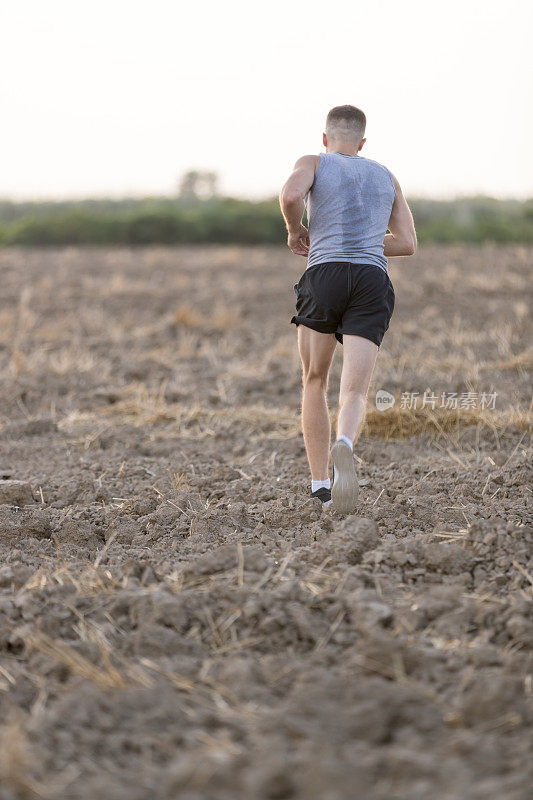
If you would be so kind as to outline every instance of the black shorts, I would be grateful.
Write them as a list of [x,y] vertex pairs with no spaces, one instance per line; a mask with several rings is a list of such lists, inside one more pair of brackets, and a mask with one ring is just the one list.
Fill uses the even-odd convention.
[[395,304],[395,296],[393,286],[387,273],[378,266],[345,262],[327,262],[312,266],[306,270],[294,288],[297,297],[296,308],[296,315],[292,317],[291,323],[300,324],[322,333],[334,334],[341,344],[343,334],[360,336],[369,339],[379,347],[388,328]]

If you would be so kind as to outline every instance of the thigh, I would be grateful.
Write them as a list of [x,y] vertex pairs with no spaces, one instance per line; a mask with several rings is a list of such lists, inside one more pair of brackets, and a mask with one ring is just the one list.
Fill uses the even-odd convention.
[[343,337],[343,365],[341,377],[340,390],[341,395],[346,391],[356,391],[362,394],[367,393],[379,349],[375,343],[366,338],[356,335],[345,335]]
[[331,364],[337,341],[334,334],[321,333],[302,324],[298,326],[298,344],[304,375],[310,375],[327,376]]

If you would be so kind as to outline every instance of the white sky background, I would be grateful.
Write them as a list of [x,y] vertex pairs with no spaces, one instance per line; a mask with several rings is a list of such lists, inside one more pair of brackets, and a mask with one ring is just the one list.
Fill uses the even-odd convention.
[[483,193],[498,196],[533,196],[533,77],[531,47],[533,4],[527,0],[390,0],[326,3],[271,0],[260,5],[248,0],[182,2],[165,0],[4,0],[0,13],[0,197],[17,199],[172,193],[182,172],[191,168],[217,170],[223,193],[256,197],[276,194],[298,156],[323,150],[321,135],[328,109],[347,102],[363,108],[368,117],[366,155],[390,166],[408,195],[443,196]]

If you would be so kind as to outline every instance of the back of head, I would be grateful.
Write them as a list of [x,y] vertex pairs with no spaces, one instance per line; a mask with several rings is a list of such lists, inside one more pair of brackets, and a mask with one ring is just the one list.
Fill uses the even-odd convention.
[[326,134],[329,140],[335,140],[335,142],[344,142],[356,146],[359,144],[364,137],[366,125],[366,117],[363,111],[356,107],[351,105],[343,105],[332,108],[327,115],[326,126]]

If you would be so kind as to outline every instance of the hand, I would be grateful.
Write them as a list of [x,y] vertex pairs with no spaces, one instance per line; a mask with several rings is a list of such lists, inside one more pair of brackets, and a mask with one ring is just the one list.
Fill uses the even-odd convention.
[[310,243],[308,231],[304,225],[300,225],[298,229],[294,231],[289,231],[287,245],[294,254],[306,257],[309,252]]

